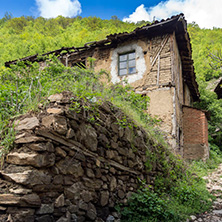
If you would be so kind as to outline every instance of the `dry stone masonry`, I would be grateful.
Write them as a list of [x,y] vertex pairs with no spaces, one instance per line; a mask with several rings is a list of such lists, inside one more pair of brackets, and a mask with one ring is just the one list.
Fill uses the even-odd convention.
[[97,112],[97,122],[90,119],[90,111],[82,108],[77,111],[70,108],[72,95],[66,92],[49,97],[49,102],[46,107],[40,106],[40,112],[27,114],[20,117],[15,121],[16,136],[14,148],[7,156],[0,172],[0,221],[21,222],[36,222],[105,221],[119,221],[119,216],[114,207],[118,203],[126,204],[128,197],[138,189],[138,177],[152,184],[152,175],[147,175],[145,167],[148,136],[141,127],[123,127],[116,121],[124,115],[119,109],[106,102],[100,105]]

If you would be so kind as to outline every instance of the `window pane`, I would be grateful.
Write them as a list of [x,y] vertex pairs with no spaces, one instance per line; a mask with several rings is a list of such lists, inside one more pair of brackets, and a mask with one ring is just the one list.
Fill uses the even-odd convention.
[[126,54],[124,55],[120,55],[119,58],[120,61],[126,61],[127,59],[127,55]]
[[120,62],[120,69],[127,68],[127,62]]
[[135,52],[131,53],[129,53],[129,60],[134,59],[135,59]]
[[134,67],[130,68],[129,69],[129,74],[137,73],[136,72],[136,68]]
[[129,63],[129,67],[135,67],[136,65],[136,64],[135,60],[130,60]]
[[119,70],[119,75],[122,76],[124,75],[136,73],[136,58],[135,60],[136,55],[135,51],[133,52],[127,53],[120,55],[119,56],[119,68],[118,66]]
[[127,69],[121,69],[120,71],[119,69],[119,74],[120,76],[128,74],[127,73]]

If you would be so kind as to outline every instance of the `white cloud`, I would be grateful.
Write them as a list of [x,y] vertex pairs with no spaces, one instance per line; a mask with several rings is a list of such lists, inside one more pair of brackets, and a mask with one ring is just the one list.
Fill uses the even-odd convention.
[[36,0],[36,1],[40,15],[41,16],[45,18],[54,18],[60,15],[64,16],[65,17],[72,17],[76,16],[82,12],[80,2],[77,0]]
[[145,8],[143,4],[138,7],[128,18],[124,18],[123,21],[134,22],[140,21],[142,20],[153,21],[153,17],[157,20],[165,19],[172,16],[180,13],[184,13],[186,20],[190,23],[194,21],[202,28],[206,28],[221,27],[222,29],[222,21],[221,16],[222,0],[168,0],[159,3],[158,5],[149,8]]
[[141,5],[140,6],[136,8],[135,12],[133,12],[130,16],[129,14],[129,18],[124,18],[123,21],[126,22],[133,22],[137,23],[136,22],[144,20],[145,21],[150,21],[150,16],[148,12],[146,10],[143,4]]

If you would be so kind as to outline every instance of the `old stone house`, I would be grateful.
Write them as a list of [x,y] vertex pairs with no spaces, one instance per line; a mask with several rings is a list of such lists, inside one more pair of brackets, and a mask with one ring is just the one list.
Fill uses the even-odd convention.
[[[136,29],[130,33],[122,33],[109,35],[104,40],[87,43],[82,47],[77,48],[73,47],[69,48],[63,48],[44,54],[45,55],[53,53],[60,56],[60,60],[67,66],[74,66],[78,64],[83,64],[87,65],[87,57],[95,58],[94,70],[106,69],[109,74],[113,83],[121,82],[122,80],[126,80],[134,87],[136,92],[144,96],[150,96],[150,103],[148,107],[148,111],[152,116],[157,117],[161,120],[160,128],[165,132],[167,139],[175,152],[181,154],[184,158],[191,159],[207,159],[209,155],[207,121],[205,112],[192,107],[193,102],[198,101],[199,97],[198,85],[195,79],[195,75],[192,58],[192,53],[189,35],[187,32],[186,21],[182,13],[181,14],[159,22],[158,21]],[[21,60],[37,61],[37,55],[27,57]],[[6,66],[8,66],[16,61],[6,62]]]

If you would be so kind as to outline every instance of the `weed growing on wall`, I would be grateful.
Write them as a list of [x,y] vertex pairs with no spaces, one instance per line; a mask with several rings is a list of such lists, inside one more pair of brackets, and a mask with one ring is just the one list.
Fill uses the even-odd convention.
[[168,201],[160,197],[159,196],[159,195],[148,188],[142,188],[144,189],[140,189],[137,193],[132,194],[132,195],[128,203],[128,207],[123,208],[121,212],[122,218],[121,216],[121,221],[146,222],[172,221],[176,222],[181,221],[182,217],[174,210],[169,208],[168,205]]
[[8,125],[8,121],[4,122],[5,123],[0,124],[0,169],[2,168],[4,161],[5,154],[7,154],[13,146],[13,144],[15,137],[15,133],[14,126],[10,127],[5,127]]
[[199,176],[206,176],[206,175],[217,167],[218,167],[219,163],[220,165],[222,161],[222,154],[220,148],[216,147],[218,146],[214,144],[210,144],[210,158],[205,162],[201,161],[203,160],[195,161],[190,162],[189,168]]
[[136,194],[135,192],[128,201],[128,205],[123,207],[119,206],[118,207],[119,212],[121,212],[123,221],[149,221],[162,222],[169,221],[173,222],[184,221],[191,215],[209,210],[212,204],[213,197],[206,189],[205,181],[197,175],[193,176],[193,170],[181,159],[173,155],[166,146],[160,143],[155,143],[155,138],[154,141],[150,140],[147,145],[150,149],[146,153],[147,159],[146,166],[147,172],[151,173],[155,170],[155,177],[152,178],[153,181],[151,185],[145,184],[142,180],[141,187]]

